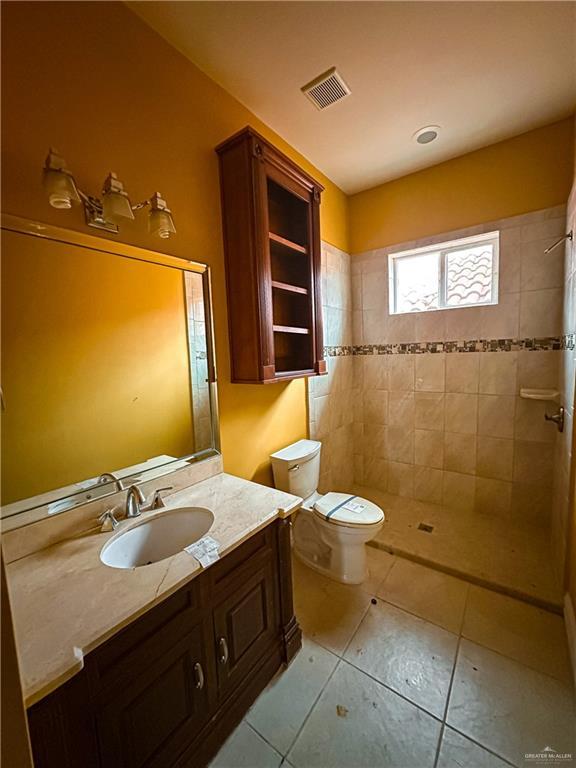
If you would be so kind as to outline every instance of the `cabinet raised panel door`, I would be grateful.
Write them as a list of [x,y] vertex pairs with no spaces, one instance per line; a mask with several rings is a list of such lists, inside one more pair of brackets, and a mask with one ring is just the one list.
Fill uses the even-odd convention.
[[102,765],[108,768],[164,768],[173,764],[184,746],[190,742],[203,725],[209,714],[208,678],[205,637],[200,624],[192,632],[166,651],[103,707],[97,718],[97,729]]
[[214,608],[215,647],[220,695],[225,695],[229,689],[235,687],[244,675],[248,673],[279,634],[278,602],[274,564],[269,560],[252,574],[249,579]]

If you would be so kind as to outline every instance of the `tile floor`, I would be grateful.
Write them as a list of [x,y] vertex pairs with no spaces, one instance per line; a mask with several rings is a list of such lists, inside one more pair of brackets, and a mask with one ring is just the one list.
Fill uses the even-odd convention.
[[359,587],[340,585],[294,561],[295,608],[304,634],[303,647],[288,669],[274,679],[215,758],[210,768],[434,768],[501,768],[539,764],[523,757],[549,747],[561,753],[572,752],[575,758],[552,764],[576,765],[575,714],[572,681],[563,622],[561,617],[379,550],[369,549],[370,579]]
[[[417,558],[428,564],[448,569],[472,580],[477,579],[521,596],[536,599],[544,605],[562,607],[562,594],[552,566],[553,561],[548,530],[529,524],[520,526],[507,519],[470,512],[459,511],[458,515],[446,507],[383,493],[371,488],[355,486],[353,492],[377,502],[386,512],[386,522],[374,542],[397,554]],[[417,529],[420,522],[431,524],[434,530],[430,533]]]

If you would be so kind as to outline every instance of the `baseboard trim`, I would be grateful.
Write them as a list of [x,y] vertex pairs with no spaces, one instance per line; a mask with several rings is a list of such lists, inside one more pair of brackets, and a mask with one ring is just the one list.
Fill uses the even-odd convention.
[[576,616],[573,604],[569,593],[566,593],[564,597],[564,614],[568,645],[571,662],[575,688],[576,688]]

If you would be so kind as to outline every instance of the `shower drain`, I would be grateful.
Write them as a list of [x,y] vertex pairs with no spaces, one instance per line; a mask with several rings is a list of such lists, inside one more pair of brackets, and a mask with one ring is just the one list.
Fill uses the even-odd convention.
[[433,532],[434,528],[434,526],[421,522],[418,526],[418,530],[420,530],[429,533]]

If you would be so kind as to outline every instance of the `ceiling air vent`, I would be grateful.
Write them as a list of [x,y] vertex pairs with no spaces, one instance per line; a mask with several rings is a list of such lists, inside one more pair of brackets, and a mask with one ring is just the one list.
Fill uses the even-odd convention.
[[337,72],[335,67],[333,67],[310,82],[301,88],[302,92],[310,99],[319,110],[322,110],[350,95],[350,90],[342,78]]

